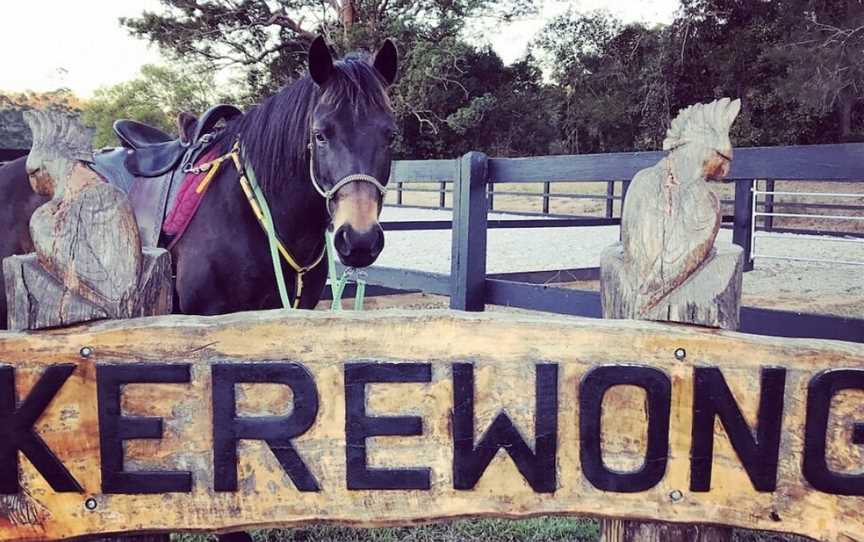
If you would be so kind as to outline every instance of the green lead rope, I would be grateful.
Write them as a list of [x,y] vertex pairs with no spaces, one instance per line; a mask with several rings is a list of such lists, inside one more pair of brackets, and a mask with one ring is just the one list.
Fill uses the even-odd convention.
[[332,297],[331,311],[337,312],[342,310],[342,298],[345,288],[353,274],[356,285],[356,290],[354,304],[354,310],[359,311],[363,310],[365,295],[366,282],[362,277],[362,272],[359,272],[352,268],[346,268],[341,275],[337,277],[332,237],[328,231],[325,235],[325,242],[328,261],[328,271]]
[[275,277],[276,277],[277,287],[283,308],[288,309],[294,309],[289,299],[287,288],[279,257],[278,248],[278,242],[272,217],[267,201],[257,181],[254,171],[251,167],[246,167],[245,172],[248,180],[252,188],[263,216],[265,230],[267,235]]

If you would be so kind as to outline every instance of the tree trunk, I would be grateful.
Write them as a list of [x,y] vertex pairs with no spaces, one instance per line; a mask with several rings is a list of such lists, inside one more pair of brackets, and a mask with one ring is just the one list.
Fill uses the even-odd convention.
[[340,11],[340,18],[343,28],[343,40],[346,47],[349,45],[349,36],[354,24],[356,12],[356,9],[352,0],[343,0]]

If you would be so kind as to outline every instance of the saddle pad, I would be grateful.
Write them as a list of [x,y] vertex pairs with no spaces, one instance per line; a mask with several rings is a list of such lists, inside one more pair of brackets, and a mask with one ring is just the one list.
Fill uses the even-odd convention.
[[[208,170],[200,173],[190,173],[185,176],[179,189],[173,205],[165,220],[162,230],[165,234],[173,237],[169,244],[169,249],[175,245],[187,228],[200,205],[206,192],[206,188],[213,183],[208,183],[200,193],[196,190],[200,183],[207,176]],[[212,160],[218,156],[217,150],[212,150],[201,157],[195,164],[199,165]]]

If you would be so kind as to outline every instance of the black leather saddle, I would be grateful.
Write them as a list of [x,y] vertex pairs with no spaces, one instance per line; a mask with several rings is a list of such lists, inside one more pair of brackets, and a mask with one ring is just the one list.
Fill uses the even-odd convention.
[[124,146],[95,153],[91,167],[109,182],[127,193],[134,210],[144,246],[156,246],[160,243],[162,223],[175,198],[185,172],[181,166],[195,161],[209,146],[213,133],[220,121],[229,121],[243,113],[234,106],[221,104],[210,109],[197,119],[192,115],[186,114],[187,123],[180,122],[183,134],[177,139],[154,127],[132,120],[119,120],[114,123],[114,131]]
[[198,143],[204,136],[212,131],[220,121],[229,121],[243,113],[233,105],[220,104],[209,109],[198,119],[191,133],[187,134],[188,138],[183,137],[176,139],[156,128],[137,121],[125,119],[115,121],[113,128],[115,133],[125,147],[130,150],[125,156],[125,166],[132,175],[143,177],[158,177],[175,168],[191,145]]

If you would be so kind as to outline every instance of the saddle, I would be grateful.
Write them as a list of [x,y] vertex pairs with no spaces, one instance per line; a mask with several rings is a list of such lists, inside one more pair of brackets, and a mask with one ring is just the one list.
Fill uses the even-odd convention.
[[104,150],[95,154],[92,168],[110,183],[122,189],[128,195],[136,216],[143,244],[147,246],[159,246],[164,218],[173,205],[187,165],[192,163],[207,150],[219,123],[228,121],[242,114],[236,106],[221,104],[211,108],[198,118],[188,113],[181,113],[178,118],[179,138],[174,138],[159,129],[137,121],[125,119],[116,121],[112,126],[123,147]]

